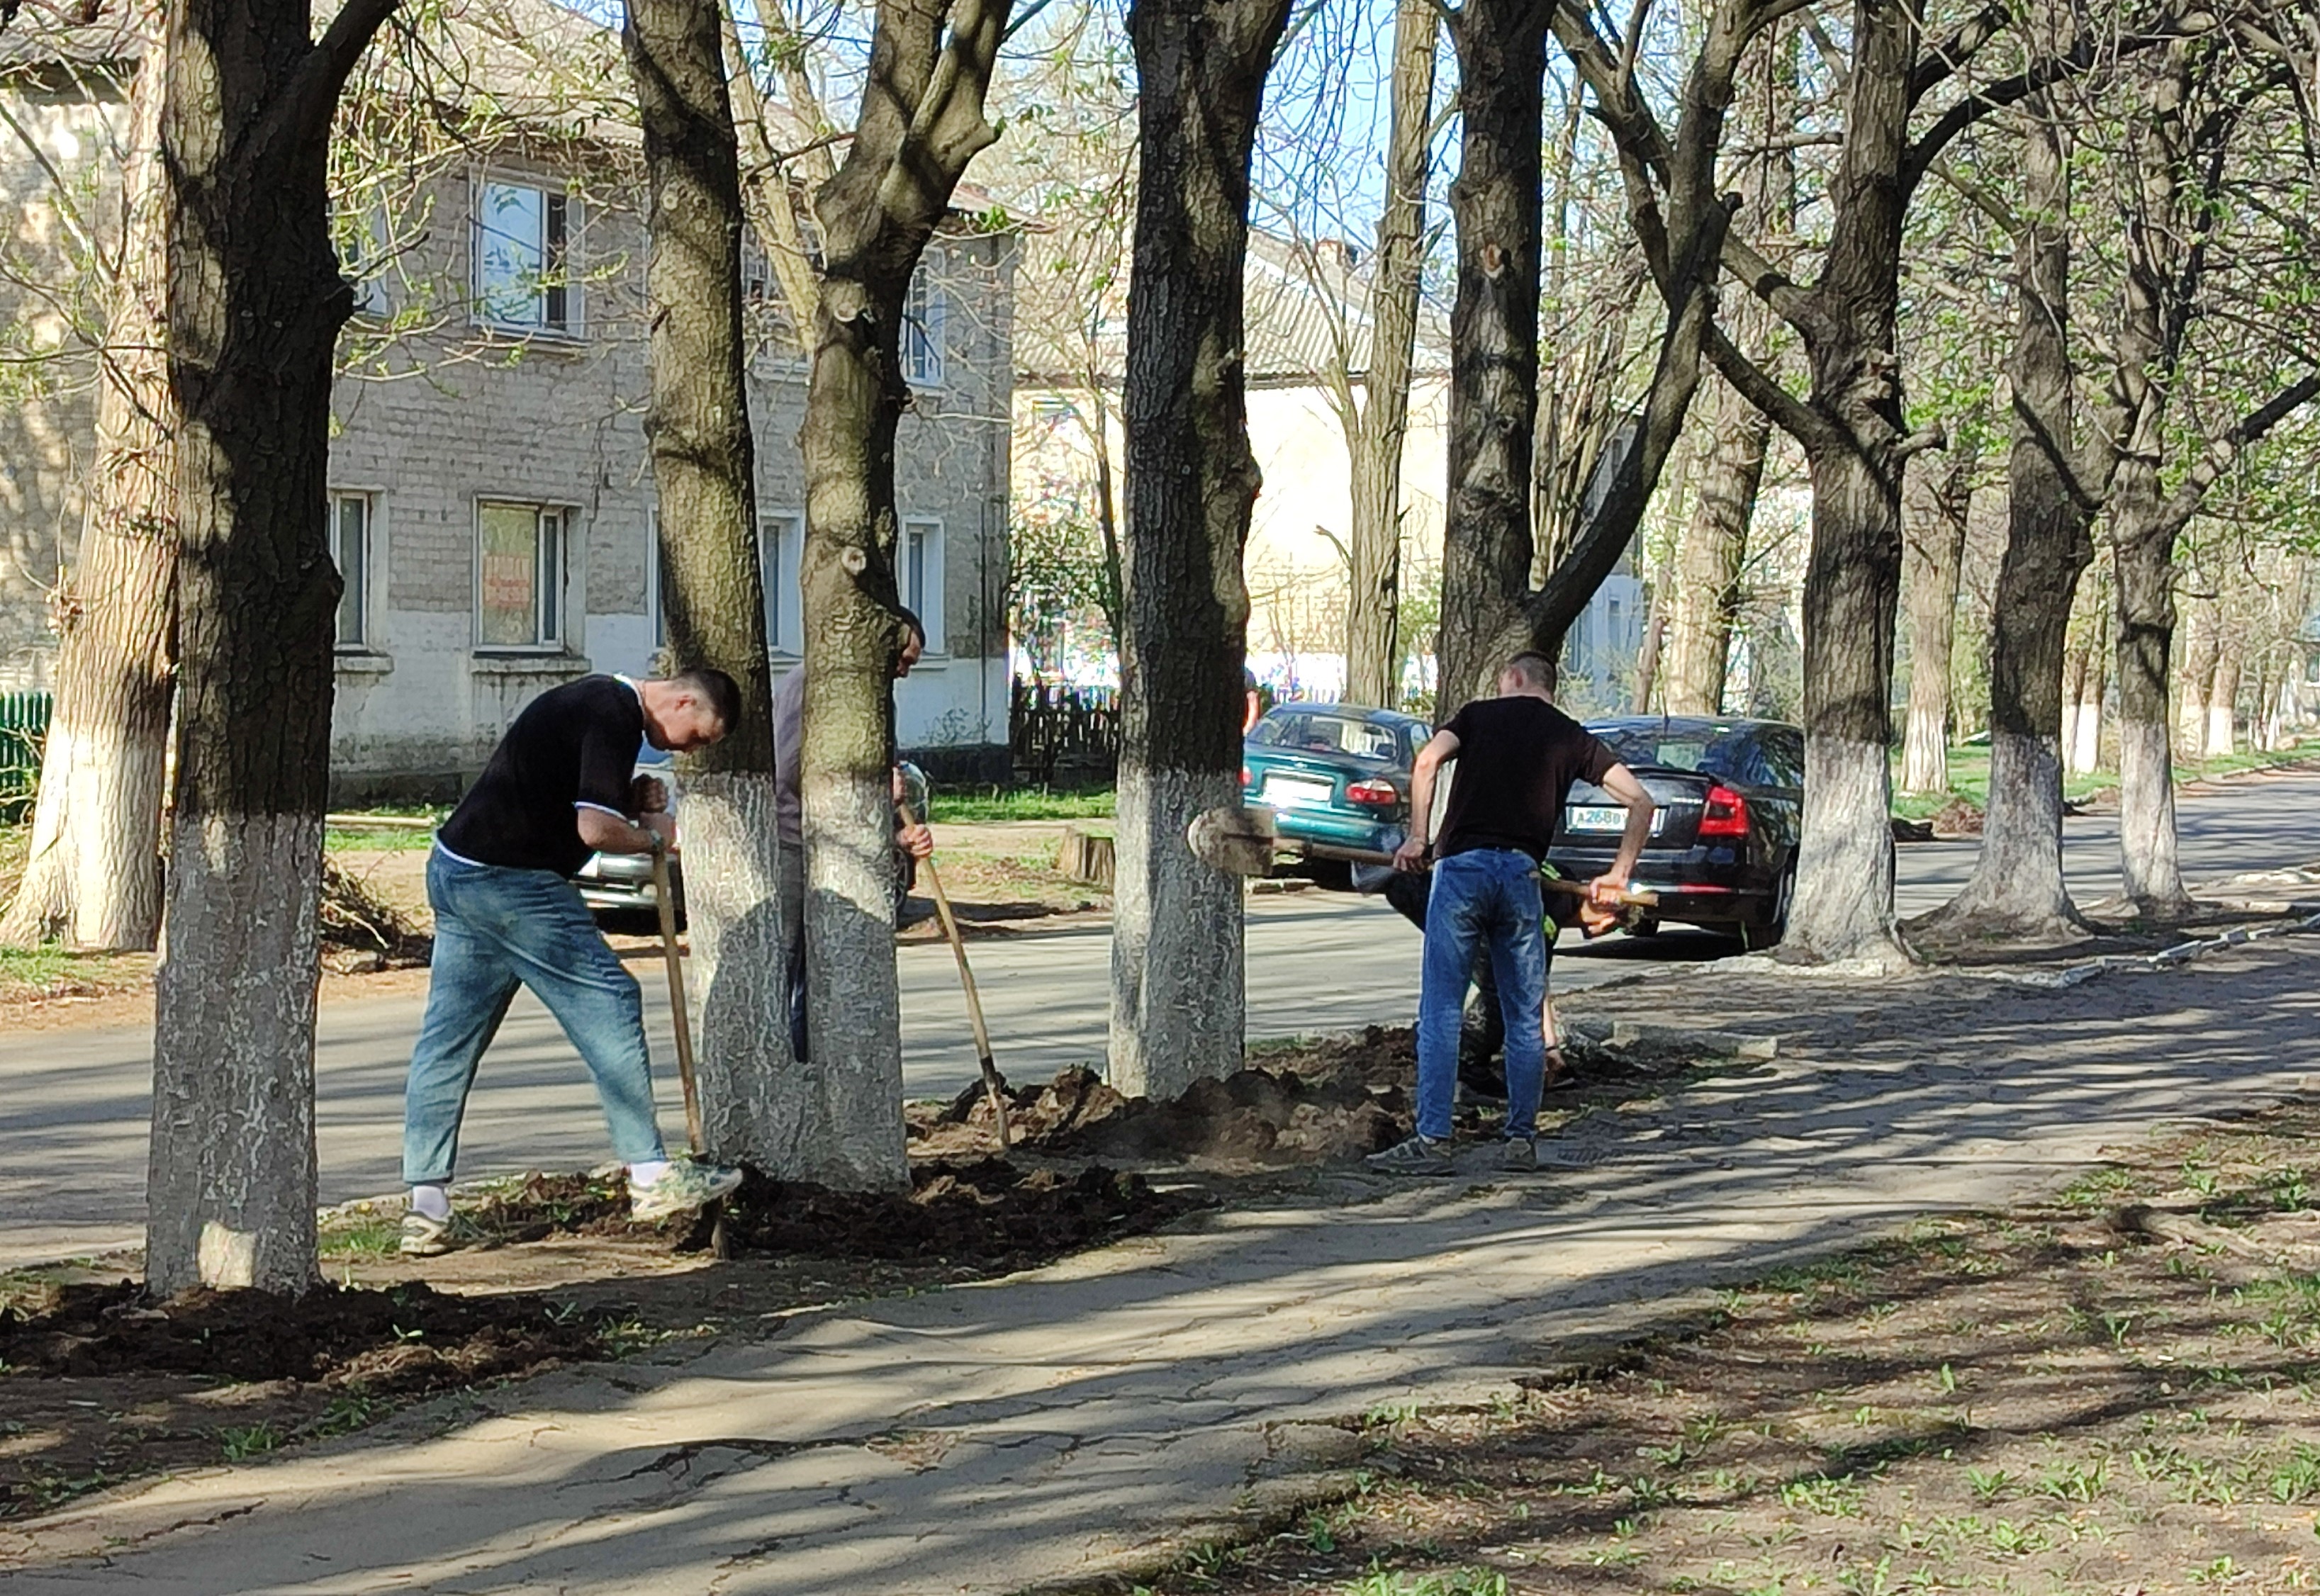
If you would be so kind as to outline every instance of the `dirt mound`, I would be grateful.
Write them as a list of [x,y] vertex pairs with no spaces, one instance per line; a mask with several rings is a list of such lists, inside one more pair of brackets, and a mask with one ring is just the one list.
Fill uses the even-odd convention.
[[[755,1173],[726,1206],[726,1239],[740,1255],[904,1262],[938,1261],[983,1269],[1019,1267],[1154,1228],[1206,1200],[1155,1191],[1142,1176],[1093,1165],[1075,1173],[1018,1168],[997,1159],[973,1162],[926,1161],[915,1166],[910,1192],[847,1192],[809,1183],[780,1182]],[[624,1178],[533,1174],[462,1211],[488,1247],[539,1240],[551,1234],[660,1236],[673,1247],[698,1247],[707,1239],[689,1220],[645,1228],[630,1221]]]
[[451,1297],[413,1282],[383,1291],[324,1284],[296,1299],[259,1291],[192,1291],[156,1305],[145,1302],[140,1284],[125,1280],[113,1284],[63,1286],[34,1314],[0,1310],[0,1365],[14,1374],[97,1377],[133,1373],[195,1374],[231,1383],[276,1381],[357,1387],[374,1393],[407,1393],[484,1381],[594,1353],[597,1327],[532,1297]]
[[729,1237],[744,1252],[826,1257],[943,1261],[1017,1267],[1152,1229],[1209,1201],[1192,1194],[1157,1192],[1139,1174],[1094,1165],[1075,1173],[1025,1169],[992,1158],[972,1164],[929,1163],[915,1168],[911,1193],[859,1193],[753,1177],[736,1199],[728,1219]]
[[[1199,1081],[1175,1100],[1127,1099],[1083,1066],[1067,1069],[1045,1084],[1010,1093],[1010,1121],[1018,1147],[1040,1155],[1157,1161],[1203,1160],[1240,1164],[1297,1164],[1346,1159],[1373,1152],[1409,1132],[1413,1109],[1409,1091],[1415,1074],[1414,1043],[1409,1029],[1373,1027],[1356,1035],[1300,1047],[1219,1080]],[[913,1118],[913,1135],[938,1142],[944,1128],[963,1126],[987,1133],[993,1116],[980,1086],[963,1093],[941,1111]]]

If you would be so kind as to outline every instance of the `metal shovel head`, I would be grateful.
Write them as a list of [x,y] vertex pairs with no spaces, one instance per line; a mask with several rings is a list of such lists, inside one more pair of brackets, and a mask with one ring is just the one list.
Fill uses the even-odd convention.
[[1213,808],[1197,815],[1187,828],[1187,840],[1193,856],[1210,866],[1231,875],[1262,877],[1271,873],[1279,842],[1275,813],[1270,808],[1228,805]]

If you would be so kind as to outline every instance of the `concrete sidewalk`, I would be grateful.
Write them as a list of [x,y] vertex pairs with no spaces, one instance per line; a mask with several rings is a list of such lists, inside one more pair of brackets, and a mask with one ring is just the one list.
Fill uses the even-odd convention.
[[0,1533],[10,1593],[148,1588],[179,1592],[1000,1592],[1073,1577],[1231,1506],[1269,1470],[1327,1457],[1284,1421],[1359,1415],[1381,1402],[1473,1401],[1549,1360],[1570,1338],[1645,1322],[1686,1292],[1865,1239],[1917,1213],[2000,1202],[2166,1123],[2244,1108],[2302,1089],[2320,1020],[2320,939],[2291,936],[2218,953],[2185,970],[2111,975],[2067,992],[1944,975],[1864,986],[1765,973],[1654,982],[1630,998],[1637,1014],[1786,1033],[1778,1062],[1581,1126],[1594,1167],[1399,1185],[1341,1172],[1294,1205],[1229,1213],[1000,1283],[797,1316],[770,1340],[726,1347],[679,1367],[605,1366],[548,1376],[469,1403],[474,1418],[312,1449],[270,1465],[220,1468]]

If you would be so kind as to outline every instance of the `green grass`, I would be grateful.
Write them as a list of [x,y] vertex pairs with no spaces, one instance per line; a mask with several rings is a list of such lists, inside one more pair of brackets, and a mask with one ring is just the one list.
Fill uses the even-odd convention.
[[970,824],[1024,821],[1071,821],[1112,818],[1116,798],[1111,787],[1065,792],[1046,788],[983,788],[972,791],[937,792],[931,800],[929,824]]
[[326,830],[325,843],[327,850],[417,850],[431,846],[433,827],[448,817],[449,810],[440,805],[404,805],[383,804],[332,812],[342,817],[359,817],[397,821],[422,820],[430,823],[425,827],[397,824],[374,826],[356,825],[331,826]]
[[[1895,754],[1893,812],[1899,817],[1919,821],[1930,819],[1954,798],[1963,798],[1978,807],[1987,807],[1989,749],[1986,744],[1953,746],[1949,753],[1949,791],[1939,794],[1901,794],[1898,789],[1901,757]],[[2178,783],[2298,761],[2320,755],[2320,742],[2306,740],[2284,749],[2260,752],[2248,750],[2212,759],[2177,764],[2174,771]],[[2116,771],[2101,770],[2064,776],[2063,793],[2066,800],[2082,802],[2117,786]]]
[[71,967],[72,955],[57,943],[46,943],[32,948],[0,947],[0,985],[14,985],[44,989],[62,978]]

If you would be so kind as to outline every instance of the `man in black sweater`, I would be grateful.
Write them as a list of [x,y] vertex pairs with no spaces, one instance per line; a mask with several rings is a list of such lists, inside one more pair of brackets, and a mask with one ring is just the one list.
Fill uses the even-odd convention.
[[452,1245],[449,1193],[465,1101],[479,1061],[520,985],[529,987],[557,1019],[593,1075],[617,1156],[628,1167],[633,1216],[648,1221],[695,1210],[739,1185],[739,1171],[666,1156],[657,1128],[639,985],[606,943],[570,878],[594,852],[643,853],[675,840],[660,783],[633,775],[641,744],[682,752],[719,741],[740,712],[739,687],[724,672],[702,668],[659,681],[594,674],[542,694],[520,713],[457,810],[438,832],[426,876],[436,926],[428,1002],[406,1088],[403,1168],[411,1193],[399,1247],[408,1256],[437,1256]]

